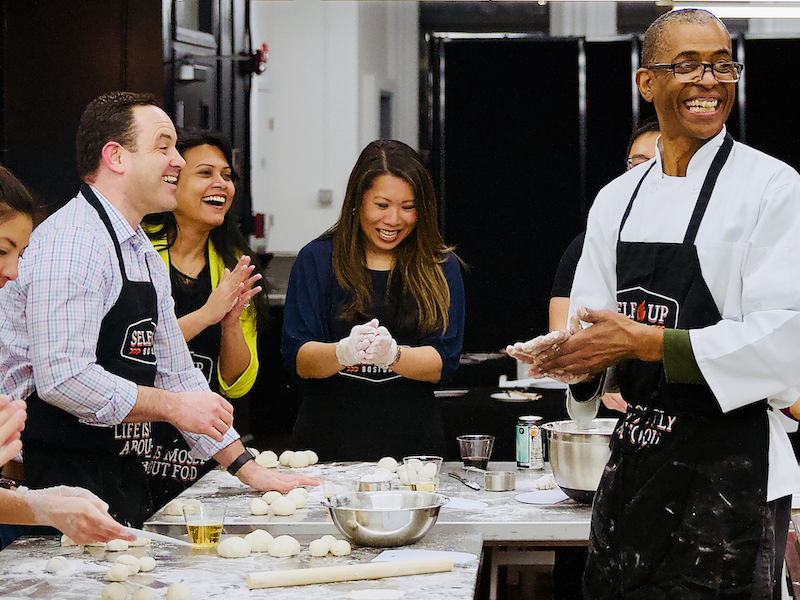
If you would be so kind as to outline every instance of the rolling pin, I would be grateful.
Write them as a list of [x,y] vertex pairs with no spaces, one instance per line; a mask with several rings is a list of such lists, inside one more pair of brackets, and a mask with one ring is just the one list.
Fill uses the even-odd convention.
[[393,562],[383,562],[349,565],[251,573],[247,576],[247,585],[249,589],[253,589],[315,584],[411,575],[451,571],[454,563],[451,557],[439,557],[434,559],[412,560]]

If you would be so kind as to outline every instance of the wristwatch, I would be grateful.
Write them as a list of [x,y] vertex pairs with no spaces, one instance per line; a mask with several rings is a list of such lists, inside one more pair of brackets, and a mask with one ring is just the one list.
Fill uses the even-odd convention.
[[230,474],[235,475],[240,470],[243,465],[251,460],[255,460],[255,456],[246,448],[245,451],[234,460],[227,468],[227,470]]

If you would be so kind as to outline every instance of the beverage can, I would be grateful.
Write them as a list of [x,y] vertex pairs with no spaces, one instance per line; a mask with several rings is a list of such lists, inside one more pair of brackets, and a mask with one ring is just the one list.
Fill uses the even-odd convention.
[[543,417],[532,415],[519,417],[516,427],[516,448],[517,466],[521,469],[544,469],[542,434],[539,424]]

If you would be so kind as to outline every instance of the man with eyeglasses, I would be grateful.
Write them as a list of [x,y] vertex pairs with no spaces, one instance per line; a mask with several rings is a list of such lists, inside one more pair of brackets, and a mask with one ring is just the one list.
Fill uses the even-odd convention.
[[586,598],[778,598],[792,493],[800,491],[800,471],[775,408],[789,407],[800,394],[800,178],[788,165],[732,140],[724,125],[732,107],[742,66],[732,60],[730,37],[722,22],[708,12],[690,9],[666,13],[648,28],[636,81],[643,99],[654,104],[662,133],[656,159],[619,177],[600,192],[590,212],[585,243],[572,288],[570,325],[553,346],[552,335],[512,347],[511,353],[533,363],[533,376],[548,375],[570,383],[571,402],[597,402],[607,367],[612,367],[629,409],[612,436],[611,455],[594,499],[589,556],[583,581]]

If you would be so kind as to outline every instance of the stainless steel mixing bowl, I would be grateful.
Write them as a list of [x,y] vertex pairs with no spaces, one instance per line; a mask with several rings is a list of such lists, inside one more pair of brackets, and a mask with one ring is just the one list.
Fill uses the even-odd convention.
[[393,547],[411,544],[421,539],[436,522],[441,506],[448,502],[448,498],[436,493],[405,491],[359,492],[336,494],[322,502],[328,509],[335,525],[350,542],[363,546],[382,547]]
[[570,497],[581,503],[591,504],[610,455],[609,443],[618,419],[595,419],[585,428],[581,428],[573,421],[557,421],[542,425],[548,436],[550,463],[556,483]]

